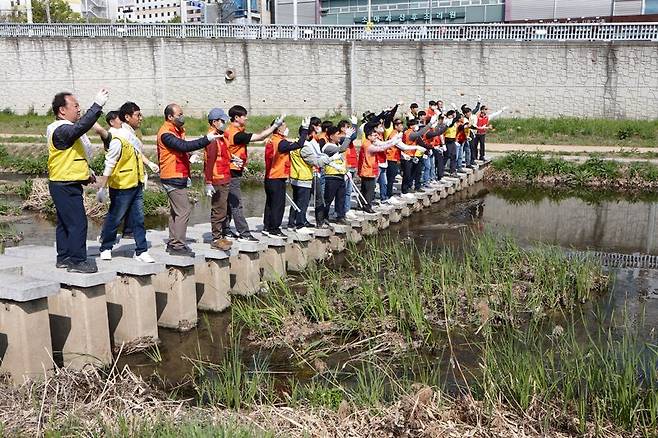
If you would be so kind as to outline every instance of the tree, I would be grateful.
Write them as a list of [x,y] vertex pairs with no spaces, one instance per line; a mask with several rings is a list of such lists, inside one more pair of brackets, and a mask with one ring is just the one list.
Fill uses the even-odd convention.
[[[48,22],[46,13],[47,3],[49,3],[51,22],[56,23],[69,23],[84,22],[83,18],[79,13],[73,12],[69,4],[64,0],[32,0],[33,23],[44,23]],[[27,15],[24,9],[14,9],[8,17],[10,21],[27,23]]]

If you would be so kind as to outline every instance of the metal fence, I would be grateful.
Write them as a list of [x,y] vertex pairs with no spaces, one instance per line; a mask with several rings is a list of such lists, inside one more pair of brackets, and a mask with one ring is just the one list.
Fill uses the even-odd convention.
[[366,26],[358,25],[243,25],[221,24],[26,24],[0,23],[0,37],[34,37],[38,38],[59,37],[84,38],[206,38],[280,40],[290,40],[381,41],[529,41],[649,41],[658,42],[658,23],[569,23],[531,24],[389,25]]

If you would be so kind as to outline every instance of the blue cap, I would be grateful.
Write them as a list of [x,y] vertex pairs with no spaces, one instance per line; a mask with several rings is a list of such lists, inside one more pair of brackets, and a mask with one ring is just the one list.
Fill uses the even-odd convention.
[[220,120],[227,121],[229,120],[229,116],[227,115],[223,109],[217,108],[212,108],[208,114],[208,121]]

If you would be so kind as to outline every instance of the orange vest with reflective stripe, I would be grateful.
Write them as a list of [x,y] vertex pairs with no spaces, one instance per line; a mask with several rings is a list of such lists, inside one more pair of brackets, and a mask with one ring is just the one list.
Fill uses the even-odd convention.
[[358,173],[359,177],[377,177],[379,173],[379,168],[377,158],[375,155],[368,153],[368,149],[371,147],[372,143],[366,139],[362,144],[359,154]]
[[241,144],[235,144],[234,138],[237,133],[246,131],[244,127],[239,127],[231,123],[224,133],[224,138],[226,142],[228,149],[229,153],[238,157],[243,161],[243,165],[244,166],[240,167],[235,164],[231,162],[230,165],[230,169],[233,170],[242,171],[247,164],[247,144],[239,145]]
[[290,156],[288,152],[281,152],[278,150],[280,142],[286,138],[278,133],[274,133],[266,144],[265,149],[265,179],[284,179],[290,177]]
[[169,121],[165,121],[157,133],[157,151],[159,163],[161,179],[184,178],[188,178],[190,174],[190,166],[189,157],[187,153],[172,150],[166,147],[162,141],[162,136],[167,133],[171,133],[178,138],[185,139],[185,132],[183,128],[179,128]]

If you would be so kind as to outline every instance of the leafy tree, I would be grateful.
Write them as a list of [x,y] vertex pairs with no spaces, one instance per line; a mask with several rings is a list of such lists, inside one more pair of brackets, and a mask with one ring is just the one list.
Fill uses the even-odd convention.
[[[69,4],[64,0],[49,0],[50,16],[52,23],[70,23],[83,22],[84,20],[80,13],[73,12]],[[45,23],[48,21],[46,12],[47,4],[47,0],[32,0],[32,14],[34,23]],[[10,15],[9,13],[8,20],[16,22],[27,22],[27,15],[24,9],[20,9],[15,8]]]

